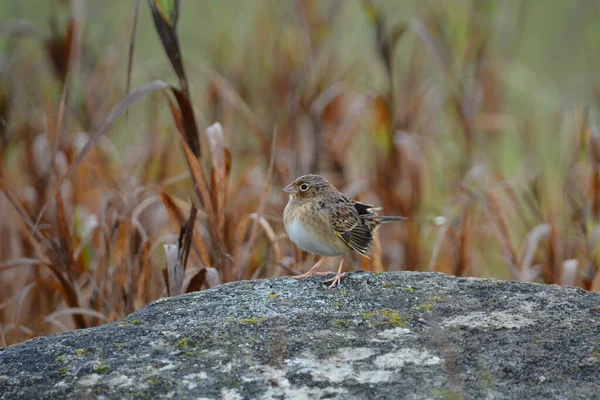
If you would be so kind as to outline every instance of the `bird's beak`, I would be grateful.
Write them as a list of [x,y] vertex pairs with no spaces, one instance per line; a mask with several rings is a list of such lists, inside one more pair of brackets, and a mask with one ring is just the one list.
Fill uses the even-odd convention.
[[281,190],[284,192],[292,194],[297,192],[297,191],[292,184],[286,186]]

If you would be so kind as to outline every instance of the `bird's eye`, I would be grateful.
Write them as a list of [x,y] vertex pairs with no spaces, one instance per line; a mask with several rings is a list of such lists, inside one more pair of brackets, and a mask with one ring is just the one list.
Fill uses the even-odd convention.
[[301,185],[300,188],[301,191],[305,191],[308,190],[309,186],[309,185],[305,183]]

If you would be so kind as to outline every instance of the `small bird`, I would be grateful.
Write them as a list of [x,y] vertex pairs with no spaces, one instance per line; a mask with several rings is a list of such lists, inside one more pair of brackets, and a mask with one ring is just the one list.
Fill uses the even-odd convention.
[[[373,239],[372,233],[383,223],[402,220],[407,218],[396,216],[378,216],[376,211],[382,209],[372,205],[351,200],[340,192],[324,178],[318,175],[312,174],[301,176],[281,190],[291,194],[283,214],[285,228],[290,238],[299,248],[310,253],[323,256],[309,271],[294,278],[302,278],[314,275],[328,275],[317,271],[327,257],[339,257],[354,251],[368,258]],[[331,282],[329,288],[334,288],[346,274],[341,273],[343,262],[343,256],[335,277],[325,282]]]

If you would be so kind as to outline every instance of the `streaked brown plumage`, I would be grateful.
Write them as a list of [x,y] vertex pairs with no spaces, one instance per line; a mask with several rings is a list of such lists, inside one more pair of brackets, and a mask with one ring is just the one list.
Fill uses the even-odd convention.
[[[318,262],[305,274],[297,277],[303,277],[321,273],[315,272],[327,257],[343,256],[353,251],[357,252],[366,257],[371,249],[373,238],[372,234],[383,223],[401,220],[406,218],[393,216],[378,216],[376,211],[381,209],[372,205],[351,200],[340,192],[322,177],[318,175],[305,175],[297,178],[294,182],[282,189],[290,194],[290,199],[284,210],[284,223],[291,240],[302,250],[325,257]],[[342,258],[337,274],[330,287],[334,287],[341,279]]]

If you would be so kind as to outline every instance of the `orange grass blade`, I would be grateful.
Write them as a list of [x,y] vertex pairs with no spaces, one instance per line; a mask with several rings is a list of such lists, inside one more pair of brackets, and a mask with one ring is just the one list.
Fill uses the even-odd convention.
[[[175,224],[180,226],[185,223],[185,218],[182,211],[175,201],[169,194],[162,190],[160,192],[161,199],[171,219]],[[193,235],[193,241],[194,247],[202,262],[206,266],[210,266],[210,259],[207,252],[202,239],[197,233],[196,235]]]
[[198,209],[192,204],[189,217],[187,221],[182,225],[179,240],[179,255],[178,255],[182,268],[183,268],[182,275],[186,268],[192,241],[194,234],[194,228]]

